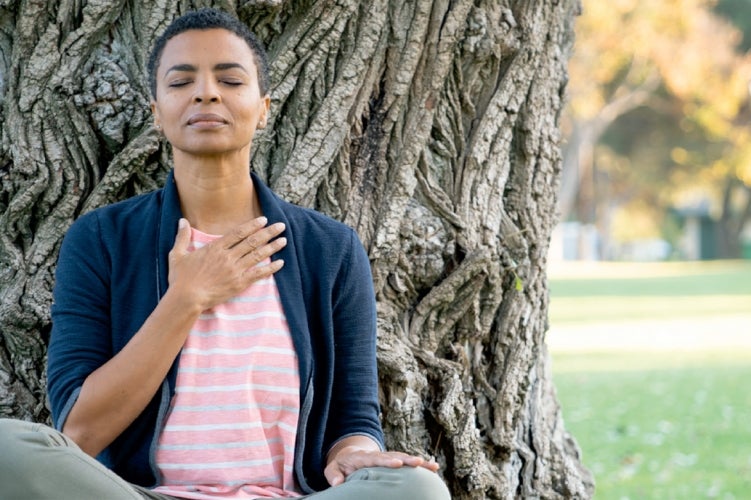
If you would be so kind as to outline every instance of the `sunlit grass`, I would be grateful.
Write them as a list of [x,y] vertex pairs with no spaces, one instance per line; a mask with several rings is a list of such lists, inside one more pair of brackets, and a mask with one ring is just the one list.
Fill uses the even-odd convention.
[[636,296],[622,295],[605,297],[601,296],[561,297],[555,296],[551,302],[549,314],[551,325],[561,325],[571,323],[586,323],[590,322],[650,319],[663,319],[741,314],[751,314],[751,292],[747,295],[717,295],[689,296]]
[[600,373],[604,373],[610,377],[615,377],[619,372],[648,371],[655,375],[662,371],[673,371],[685,369],[691,370],[705,368],[709,369],[722,368],[728,366],[747,366],[751,369],[751,351],[740,349],[725,350],[715,349],[708,349],[699,351],[660,351],[656,352],[646,351],[595,351],[573,352],[555,352],[553,358],[553,370],[557,380],[564,375],[583,375],[595,377]]
[[743,261],[728,262],[640,264],[628,263],[560,263],[549,271],[551,296],[550,319],[552,325],[576,322],[590,322],[607,320],[658,319],[693,316],[747,314],[751,312],[751,262]]

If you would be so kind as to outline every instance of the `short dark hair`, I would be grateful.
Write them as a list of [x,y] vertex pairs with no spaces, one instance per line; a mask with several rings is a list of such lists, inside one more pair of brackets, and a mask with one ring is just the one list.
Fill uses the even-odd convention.
[[251,50],[254,56],[254,60],[257,70],[257,78],[260,92],[262,96],[267,94],[269,89],[269,74],[267,56],[262,44],[245,24],[226,12],[211,8],[204,8],[189,12],[173,21],[156,41],[150,54],[147,66],[151,95],[156,99],[157,82],[156,75],[164,48],[170,39],[186,31],[195,30],[224,29],[242,38]]

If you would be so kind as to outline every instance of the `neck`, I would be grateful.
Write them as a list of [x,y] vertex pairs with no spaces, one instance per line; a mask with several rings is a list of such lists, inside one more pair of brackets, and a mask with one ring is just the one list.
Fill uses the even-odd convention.
[[225,234],[236,226],[262,215],[260,204],[249,173],[248,158],[232,161],[225,158],[202,157],[198,158],[176,154],[174,160],[174,176],[180,198],[180,202],[183,215],[190,223],[192,227],[209,234]]

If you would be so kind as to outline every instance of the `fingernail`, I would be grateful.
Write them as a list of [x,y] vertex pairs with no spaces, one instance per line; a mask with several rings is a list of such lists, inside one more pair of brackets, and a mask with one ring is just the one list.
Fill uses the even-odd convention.
[[179,229],[184,229],[188,224],[187,220],[184,218],[180,218],[179,221],[178,226],[179,224]]
[[266,225],[268,221],[267,217],[263,216],[262,216],[258,218],[258,219],[261,224],[265,226]]

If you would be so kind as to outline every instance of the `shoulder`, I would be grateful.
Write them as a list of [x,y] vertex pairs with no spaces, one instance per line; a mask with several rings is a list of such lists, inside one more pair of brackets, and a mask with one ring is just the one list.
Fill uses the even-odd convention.
[[158,217],[161,195],[161,189],[147,193],[141,194],[125,200],[97,208],[80,216],[73,222],[66,235],[66,239],[76,239],[95,232],[106,238],[120,232],[131,230],[142,230],[145,224],[153,218]]
[[337,241],[341,244],[341,238],[351,238],[355,233],[353,229],[341,222],[316,210],[300,206],[287,201],[279,194],[275,192],[255,173],[251,173],[264,214],[273,222],[281,220],[287,223],[287,229],[292,237],[308,244],[328,244],[332,240]]
[[282,202],[282,207],[288,222],[289,235],[293,240],[302,260],[314,268],[310,271],[329,271],[350,265],[353,260],[368,262],[366,252],[355,230],[343,223],[317,211],[291,204],[287,202]]
[[310,231],[312,235],[328,235],[329,239],[333,236],[350,237],[356,234],[354,230],[345,224],[324,214],[313,209],[298,206],[285,201],[281,201],[281,207],[290,223],[298,230]]
[[150,192],[141,194],[112,204],[103,206],[93,210],[83,215],[78,219],[96,218],[100,220],[121,220],[125,218],[136,216],[142,217],[152,212],[156,215],[161,202],[163,188]]
[[156,190],[134,196],[131,198],[97,208],[80,216],[72,225],[80,225],[90,223],[94,221],[115,221],[129,218],[130,217],[146,217],[158,214],[159,207],[161,203],[162,189]]

